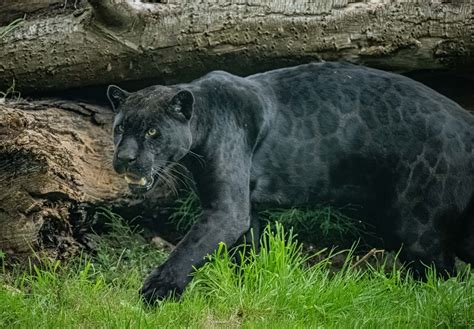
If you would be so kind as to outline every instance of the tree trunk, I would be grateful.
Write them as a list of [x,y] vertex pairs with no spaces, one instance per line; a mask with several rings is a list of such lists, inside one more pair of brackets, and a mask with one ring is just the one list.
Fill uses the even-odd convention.
[[299,0],[199,1],[170,0],[165,3],[151,4],[119,0],[90,0],[82,8],[52,17],[32,16],[0,39],[0,90],[5,90],[15,81],[17,89],[25,93],[113,83],[126,80],[165,83],[189,80],[213,69],[221,69],[240,74],[247,74],[272,68],[316,60],[346,60],[386,69],[400,71],[427,69],[448,69],[468,75],[474,73],[474,48],[472,10],[470,1],[427,1],[394,3],[381,0],[365,1],[342,0],[308,1]]

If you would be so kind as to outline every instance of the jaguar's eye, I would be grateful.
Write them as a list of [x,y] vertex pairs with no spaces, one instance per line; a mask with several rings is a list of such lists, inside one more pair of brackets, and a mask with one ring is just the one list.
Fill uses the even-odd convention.
[[116,127],[116,131],[119,133],[123,133],[124,132],[124,128],[122,124],[121,124]]
[[148,137],[152,137],[156,135],[157,133],[156,129],[152,128],[150,129],[146,132],[146,136]]

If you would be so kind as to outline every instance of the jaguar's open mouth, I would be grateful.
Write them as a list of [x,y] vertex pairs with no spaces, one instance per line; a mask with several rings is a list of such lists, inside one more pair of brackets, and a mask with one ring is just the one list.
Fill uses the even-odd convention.
[[146,177],[144,176],[137,176],[133,174],[129,173],[128,173],[124,175],[124,178],[128,185],[130,190],[135,193],[143,193],[148,191],[152,188],[156,181],[155,177],[153,176]]

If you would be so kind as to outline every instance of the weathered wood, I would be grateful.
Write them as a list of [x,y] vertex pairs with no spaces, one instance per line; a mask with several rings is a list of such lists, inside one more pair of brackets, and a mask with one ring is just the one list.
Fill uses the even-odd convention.
[[110,130],[112,113],[107,110],[96,107],[73,105],[64,106],[67,110],[49,107],[40,104],[0,106],[0,250],[14,254],[28,253],[45,243],[60,253],[73,252],[77,242],[73,237],[73,232],[79,228],[72,217],[82,216],[80,207],[107,205],[121,206],[125,208],[137,206],[144,211],[148,208],[156,209],[155,201],[166,195],[167,191],[156,190],[156,199],[146,201],[149,205],[142,203],[142,198],[130,195],[126,184],[113,170],[111,164],[113,148]]
[[[224,69],[233,73],[246,74],[271,68],[321,59],[342,59],[391,70],[402,71],[425,69],[447,69],[469,74],[474,73],[474,49],[472,9],[469,1],[442,1],[388,2],[383,0],[363,1],[336,0],[314,1],[293,0],[205,1],[170,0],[162,4],[143,4],[136,1],[126,4],[119,0],[94,0],[96,13],[89,7],[70,14],[26,21],[0,41],[0,90],[7,89],[15,78],[18,90],[25,92],[52,90],[130,80],[153,79],[154,82],[167,83],[192,79],[212,69]],[[113,10],[119,10],[122,16],[107,15],[107,2],[123,4]]]

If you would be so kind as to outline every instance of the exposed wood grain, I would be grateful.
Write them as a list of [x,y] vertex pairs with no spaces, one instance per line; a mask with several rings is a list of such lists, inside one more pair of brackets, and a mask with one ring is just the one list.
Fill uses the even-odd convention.
[[[40,104],[11,106],[0,105],[0,250],[15,254],[28,253],[50,240],[52,248],[61,248],[71,253],[76,242],[72,237],[75,223],[71,217],[78,207],[109,205],[121,206],[125,208],[137,207],[144,211],[150,208],[156,213],[156,206],[153,202],[167,195],[167,191],[156,189],[154,199],[144,204],[142,198],[130,195],[124,180],[114,173],[111,164],[113,148],[110,132],[111,112],[108,112],[107,124],[99,125],[93,122],[93,113],[47,107]],[[107,110],[103,110],[102,116],[107,116]]]

